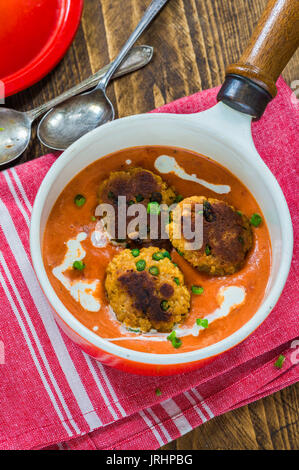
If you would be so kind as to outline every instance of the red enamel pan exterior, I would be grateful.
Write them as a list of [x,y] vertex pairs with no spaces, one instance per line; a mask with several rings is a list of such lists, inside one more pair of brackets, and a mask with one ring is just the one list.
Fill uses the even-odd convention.
[[0,36],[1,59],[0,68],[0,80],[4,85],[4,95],[7,97],[27,88],[37,82],[48,73],[61,60],[71,43],[79,25],[83,7],[84,0],[0,0],[1,18],[5,21],[1,21]]

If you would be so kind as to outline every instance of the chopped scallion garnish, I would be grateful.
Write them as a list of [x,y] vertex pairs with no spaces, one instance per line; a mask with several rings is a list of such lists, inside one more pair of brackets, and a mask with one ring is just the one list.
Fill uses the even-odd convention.
[[167,301],[165,300],[163,300],[160,305],[162,310],[165,311],[167,311],[169,309],[169,305]]
[[83,195],[79,194],[75,196],[74,201],[77,206],[77,207],[81,207],[85,204],[86,200],[86,199]]
[[138,257],[140,253],[140,250],[138,249],[132,249],[131,252],[133,256],[134,257]]
[[73,264],[73,268],[77,270],[82,271],[85,267],[85,265],[83,261],[81,260],[76,260]]
[[136,262],[136,265],[137,271],[143,271],[145,269],[146,265],[146,264],[145,260],[140,260]]
[[210,245],[206,244],[205,251],[205,252],[208,257],[211,253],[211,249]]
[[252,226],[253,225],[254,227],[258,227],[261,223],[262,222],[262,218],[259,214],[255,213],[251,216],[250,222]]
[[153,260],[158,261],[164,258],[164,257],[162,252],[157,252],[153,254],[152,257]]
[[276,367],[280,369],[281,369],[285,360],[286,359],[284,355],[280,355],[276,361],[274,365]]
[[167,338],[167,340],[168,340],[172,343],[173,347],[177,349],[178,348],[182,345],[182,341],[176,336],[176,331],[173,330]]
[[151,273],[154,277],[155,276],[159,275],[159,271],[160,272],[158,267],[156,266],[151,266],[149,269],[150,275]]
[[191,288],[193,294],[199,295],[203,294],[204,290],[205,289],[201,286],[197,286],[193,285]]
[[202,327],[204,328],[208,328],[208,321],[209,320],[205,319],[198,318],[197,320],[196,318],[196,323],[197,325]]
[[182,195],[177,195],[175,199],[175,203],[179,203],[180,202],[184,199]]

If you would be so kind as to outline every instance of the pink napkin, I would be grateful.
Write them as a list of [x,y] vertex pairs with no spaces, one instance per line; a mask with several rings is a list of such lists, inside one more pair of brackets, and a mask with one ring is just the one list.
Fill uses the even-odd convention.
[[[150,378],[125,374],[96,362],[85,354],[64,335],[56,325],[50,308],[38,284],[30,262],[29,245],[30,214],[38,187],[55,159],[55,155],[48,155],[0,173],[0,291],[1,307],[0,338],[0,449],[28,449],[49,447],[55,449],[156,449],[218,415],[261,398],[296,382],[299,376],[298,278],[296,271],[298,257],[296,252],[287,283],[279,302],[266,321],[243,343],[219,357],[211,364],[198,371],[174,377]],[[269,106],[263,118],[253,125],[253,134],[258,151],[277,178],[285,193],[293,219],[294,229],[298,227],[296,163],[299,145],[298,113],[299,103],[281,78],[278,83],[279,92],[277,97]],[[190,113],[206,109],[215,104],[217,89],[205,91],[164,106],[156,112]],[[281,369],[273,365],[280,353],[287,357]],[[162,391],[162,396],[155,396],[157,387]]]

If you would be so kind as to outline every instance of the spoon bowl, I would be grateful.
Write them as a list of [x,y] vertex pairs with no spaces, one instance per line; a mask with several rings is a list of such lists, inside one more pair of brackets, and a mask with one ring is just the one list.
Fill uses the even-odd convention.
[[87,93],[71,98],[62,105],[56,107],[47,113],[39,124],[37,134],[40,141],[49,148],[56,150],[65,150],[78,139],[89,132],[106,123],[114,120],[115,114],[113,106],[106,94],[107,87],[112,77],[117,71],[130,52],[134,44],[143,32],[169,0],[152,0],[143,17],[123,47],[118,55],[94,89]]
[[1,107],[0,110],[0,165],[16,159],[25,151],[29,143],[31,135],[31,129],[32,121],[29,115],[26,113],[19,112],[12,109]]
[[[25,112],[19,112],[9,108],[0,107],[0,166],[4,165],[18,158],[26,149],[29,143],[31,134],[31,127],[34,121],[41,115],[58,105],[74,96],[87,91],[94,87],[105,74],[111,65],[107,65],[102,69],[82,82],[49,101],[32,110]],[[118,77],[141,68],[149,63],[153,56],[153,48],[146,45],[141,45],[132,49],[118,70],[115,72],[114,77]],[[54,119],[61,123],[62,115]],[[60,106],[60,113],[64,107]],[[109,119],[106,115],[102,117]],[[80,123],[81,128],[83,123]]]
[[114,109],[111,102],[106,95],[100,88],[96,90],[77,96],[57,106],[46,114],[38,126],[37,134],[40,141],[46,146],[56,150],[64,150],[77,140],[82,136],[90,131],[107,122],[114,120]]

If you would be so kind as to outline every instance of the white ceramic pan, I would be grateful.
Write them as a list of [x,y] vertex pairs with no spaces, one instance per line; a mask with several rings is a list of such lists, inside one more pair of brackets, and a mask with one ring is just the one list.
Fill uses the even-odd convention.
[[[271,0],[254,34],[252,43],[243,56],[239,64],[230,67],[224,84],[218,96],[220,102],[214,107],[202,113],[187,115],[163,114],[148,114],[129,117],[106,124],[83,137],[64,152],[52,167],[43,182],[37,196],[33,211],[30,237],[32,258],[37,276],[44,292],[55,311],[57,321],[72,339],[90,355],[107,364],[132,372],[146,374],[172,374],[193,369],[204,364],[212,358],[241,342],[263,322],[273,308],[281,293],[289,271],[292,254],[292,226],[289,211],[283,194],[276,180],[256,151],[251,134],[252,117],[260,117],[268,103],[275,94],[275,81],[298,45],[298,9],[294,0]],[[146,145],[175,146],[206,155],[227,168],[244,183],[256,199],[262,211],[269,230],[272,246],[272,263],[271,274],[263,302],[250,321],[232,335],[217,343],[197,351],[164,355],[144,353],[126,349],[106,341],[82,325],[62,304],[49,282],[43,263],[41,245],[46,222],[57,197],[72,178],[88,165],[110,153],[126,148]]]

